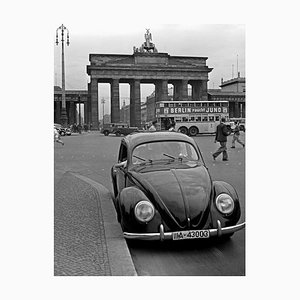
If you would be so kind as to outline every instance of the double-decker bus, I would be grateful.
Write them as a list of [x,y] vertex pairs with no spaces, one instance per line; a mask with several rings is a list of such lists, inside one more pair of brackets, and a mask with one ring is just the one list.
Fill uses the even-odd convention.
[[229,119],[229,101],[160,101],[156,103],[156,118],[161,130],[167,130],[171,122],[176,122],[175,130],[191,136],[204,133],[215,133],[216,127],[220,122],[220,117],[225,117],[227,122]]

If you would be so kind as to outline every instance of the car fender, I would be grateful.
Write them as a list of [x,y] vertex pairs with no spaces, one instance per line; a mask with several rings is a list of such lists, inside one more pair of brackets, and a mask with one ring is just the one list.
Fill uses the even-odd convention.
[[[211,204],[211,218],[213,227],[217,226],[217,220],[221,221],[222,226],[231,226],[237,224],[241,214],[240,207],[240,205],[238,195],[236,191],[233,186],[232,187],[229,183],[222,181],[213,181],[213,191],[212,196],[213,198]],[[230,215],[224,215],[219,212],[216,207],[215,200],[218,195],[224,193],[229,194],[232,198],[235,204],[235,207],[233,211]]]
[[120,211],[121,219],[121,225],[124,231],[125,230],[131,228],[136,228],[140,226],[141,225],[136,219],[134,213],[134,208],[137,203],[142,200],[145,200],[151,202],[143,192],[139,189],[135,187],[131,186],[123,189],[120,193],[118,197],[118,203]]

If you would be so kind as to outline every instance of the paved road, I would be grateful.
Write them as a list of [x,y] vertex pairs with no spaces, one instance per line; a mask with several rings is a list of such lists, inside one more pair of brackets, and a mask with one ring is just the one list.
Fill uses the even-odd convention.
[[[211,242],[201,243],[193,241],[189,243],[181,242],[176,245],[168,243],[129,243],[130,250],[138,275],[245,275],[245,231],[239,231],[230,240],[223,242]],[[68,137],[64,137],[65,145],[64,147],[59,144],[55,144],[55,180],[58,180],[67,171],[71,171],[87,177],[102,184],[111,191],[110,169],[112,164],[116,162],[119,145],[121,137],[110,136],[106,137],[97,133],[90,134],[76,135]],[[200,136],[195,138],[196,141],[202,150],[204,158],[213,178],[217,180],[224,180],[232,184],[237,190],[240,197],[242,210],[241,221],[245,221],[245,150],[238,146],[234,149],[229,149],[229,162],[223,162],[220,157],[216,161],[212,161],[211,154],[218,146],[218,144],[213,144],[213,136]]]

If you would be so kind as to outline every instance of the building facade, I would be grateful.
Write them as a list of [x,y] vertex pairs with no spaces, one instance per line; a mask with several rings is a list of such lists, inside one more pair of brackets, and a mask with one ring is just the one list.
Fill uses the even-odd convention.
[[246,118],[246,100],[245,102],[246,95],[246,82],[245,78],[237,76],[239,77],[235,78],[225,81],[221,81],[220,89],[208,89],[208,99],[212,101],[229,101],[229,118]]
[[[66,90],[65,93],[66,104],[67,118],[67,125],[71,125],[75,123],[81,123],[82,119],[86,124],[87,116],[87,109],[88,91],[84,90]],[[60,125],[61,119],[62,97],[62,89],[58,86],[54,86],[54,123],[59,123]],[[82,109],[84,112],[82,117],[81,113],[79,116],[79,105],[85,107]]]

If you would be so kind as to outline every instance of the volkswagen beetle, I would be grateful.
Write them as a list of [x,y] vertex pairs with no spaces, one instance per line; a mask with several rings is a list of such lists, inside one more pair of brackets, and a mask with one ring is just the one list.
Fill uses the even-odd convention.
[[238,223],[240,216],[240,205],[236,190],[228,183],[221,181],[213,181],[205,164],[199,148],[193,139],[181,133],[173,132],[145,132],[128,135],[122,139],[119,151],[118,161],[111,169],[111,174],[113,189],[113,200],[117,215],[126,239],[155,240],[162,240],[207,239],[213,237],[230,236],[235,232],[244,228],[246,223]]

